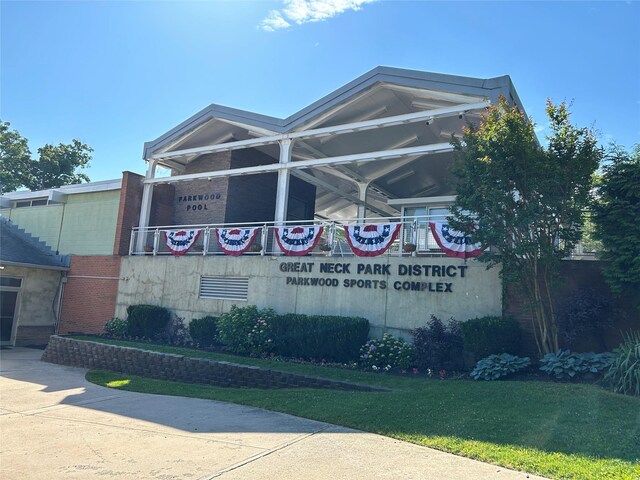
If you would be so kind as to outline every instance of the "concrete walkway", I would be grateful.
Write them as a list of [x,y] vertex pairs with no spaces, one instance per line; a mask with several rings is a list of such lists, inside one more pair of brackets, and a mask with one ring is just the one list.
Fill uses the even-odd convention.
[[123,392],[92,385],[84,379],[85,370],[39,362],[42,351],[27,349],[0,350],[0,479],[102,479],[106,478],[171,480],[176,479],[332,479],[511,479],[540,478],[383,437],[269,411],[214,401]]

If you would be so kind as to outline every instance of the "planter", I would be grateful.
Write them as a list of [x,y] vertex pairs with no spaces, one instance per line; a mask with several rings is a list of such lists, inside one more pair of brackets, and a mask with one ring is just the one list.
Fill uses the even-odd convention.
[[403,252],[408,253],[412,253],[416,251],[416,245],[412,243],[405,243],[403,246]]

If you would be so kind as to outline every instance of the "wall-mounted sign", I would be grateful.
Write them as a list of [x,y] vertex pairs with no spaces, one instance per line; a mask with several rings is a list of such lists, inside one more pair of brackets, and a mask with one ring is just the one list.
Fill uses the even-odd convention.
[[[465,278],[468,265],[409,264],[400,264],[392,271],[392,265],[384,263],[358,263],[344,262],[340,263],[326,262],[281,262],[279,266],[280,271],[286,273],[307,273],[312,275],[306,276],[286,276],[286,285],[298,286],[358,288],[386,290],[427,292],[438,293],[453,293],[455,278]],[[342,278],[328,277],[324,274],[350,275],[350,278]],[[352,278],[355,274],[360,278]]]
[[221,199],[221,193],[212,193],[210,194],[184,195],[177,197],[177,204],[186,204],[186,211],[204,210],[208,210],[206,201],[207,202],[213,201]]

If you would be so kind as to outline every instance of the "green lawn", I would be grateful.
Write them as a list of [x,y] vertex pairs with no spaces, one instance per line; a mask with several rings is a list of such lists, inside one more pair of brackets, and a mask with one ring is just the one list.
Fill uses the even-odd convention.
[[229,389],[145,379],[129,375],[92,371],[87,374],[88,380],[109,387],[133,391],[213,399],[254,406],[377,433],[500,465],[554,478],[587,479],[640,479],[640,398],[617,395],[593,385],[560,384],[549,382],[482,382],[399,377],[314,366],[244,358],[170,347],[108,341],[117,344],[230,361],[342,380],[384,386],[394,391],[380,393],[301,389],[279,390]]

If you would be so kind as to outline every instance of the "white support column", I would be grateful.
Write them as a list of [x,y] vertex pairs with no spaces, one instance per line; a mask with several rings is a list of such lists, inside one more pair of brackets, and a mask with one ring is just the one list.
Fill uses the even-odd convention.
[[358,182],[359,198],[362,201],[358,205],[358,211],[357,215],[358,219],[364,219],[366,216],[366,203],[368,187],[370,182],[361,183],[363,182]]
[[[280,168],[278,174],[276,200],[275,215],[274,220],[276,225],[281,224],[286,221],[287,217],[288,195],[290,170],[286,168]],[[279,163],[282,165],[288,164],[291,160],[291,155],[293,144],[292,139],[284,139],[279,141],[280,149]]]
[[[139,221],[139,228],[136,245],[137,252],[143,252],[146,240],[146,230],[149,225],[154,183],[145,183],[143,186],[143,191]],[[145,180],[155,178],[157,160],[150,160],[145,178]]]

